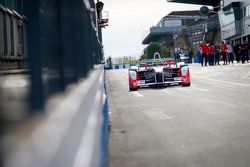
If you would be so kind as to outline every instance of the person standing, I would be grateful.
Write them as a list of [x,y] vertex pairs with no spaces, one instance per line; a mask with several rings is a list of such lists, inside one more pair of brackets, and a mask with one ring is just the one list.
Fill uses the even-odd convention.
[[240,47],[240,55],[242,63],[245,63],[247,54],[247,45],[245,41],[244,40]]
[[193,49],[190,49],[188,53],[189,59],[189,63],[192,64],[193,53]]
[[249,51],[250,47],[248,43],[245,43],[246,47],[246,61],[249,62]]
[[240,46],[238,42],[237,42],[233,48],[236,59],[237,63],[241,62],[240,61],[240,53],[239,55],[240,50]]
[[222,64],[226,65],[227,63],[227,46],[225,42],[223,41],[221,41],[221,45],[220,48],[221,54],[223,58],[223,62],[225,62]]
[[215,61],[215,65],[218,65],[216,64],[220,65],[219,61],[220,57],[220,46],[218,42],[216,42],[214,46],[214,53]]
[[201,58],[201,65],[203,68],[204,62],[204,58],[205,60],[205,66],[207,66],[207,55],[208,47],[205,41],[202,41],[204,42],[199,45],[199,46],[201,50],[202,53]]
[[107,26],[108,26],[108,19],[107,17],[103,17],[102,12],[103,12],[104,4],[103,2],[99,1],[96,3],[97,16],[97,20],[99,25],[99,27],[104,28]]
[[177,62],[180,62],[180,52],[178,50],[176,53],[176,58]]
[[212,66],[214,65],[214,48],[212,43],[211,42],[208,46],[208,53],[209,61],[209,65]]
[[97,15],[98,21],[101,22],[101,13],[103,9],[104,5],[104,3],[100,1],[96,3]]
[[229,65],[231,61],[232,63],[232,65],[234,60],[233,47],[231,42],[228,42],[227,51],[229,61]]
[[196,55],[198,59],[198,63],[201,63],[201,49],[197,49],[196,51]]

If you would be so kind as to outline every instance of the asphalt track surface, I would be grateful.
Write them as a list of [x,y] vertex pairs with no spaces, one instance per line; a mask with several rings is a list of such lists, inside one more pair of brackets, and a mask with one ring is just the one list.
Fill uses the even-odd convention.
[[191,87],[174,86],[161,88],[144,88],[137,91],[128,92],[128,81],[127,70],[111,70],[106,72],[106,80],[110,117],[110,129],[108,151],[108,166],[111,167],[250,167],[250,64],[236,64],[207,67],[200,67],[200,65],[191,65]]

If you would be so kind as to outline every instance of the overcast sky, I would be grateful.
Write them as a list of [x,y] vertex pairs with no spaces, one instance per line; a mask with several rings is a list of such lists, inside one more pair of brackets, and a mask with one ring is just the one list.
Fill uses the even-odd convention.
[[113,57],[130,56],[139,56],[143,51],[146,46],[141,44],[143,40],[149,32],[149,28],[155,25],[159,22],[161,18],[173,11],[186,10],[199,10],[201,6],[197,5],[192,5],[176,3],[170,3],[165,0],[109,0],[102,0],[104,3],[104,10],[109,11],[109,25],[106,29],[102,29],[103,35],[103,43],[104,47],[105,57],[109,56]]

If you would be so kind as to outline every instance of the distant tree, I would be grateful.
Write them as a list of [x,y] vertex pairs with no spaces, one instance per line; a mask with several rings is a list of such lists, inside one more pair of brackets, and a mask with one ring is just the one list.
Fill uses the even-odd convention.
[[165,46],[161,46],[161,56],[162,58],[167,57],[168,57],[167,54],[167,48]]
[[172,53],[171,49],[172,48],[167,48],[167,57],[171,57],[171,51]]
[[154,53],[159,52],[157,53],[161,53],[161,47],[160,43],[150,43],[147,48],[146,54],[147,52],[147,57],[148,59],[152,59],[154,57]]
[[142,55],[141,54],[140,59],[147,59],[147,55]]

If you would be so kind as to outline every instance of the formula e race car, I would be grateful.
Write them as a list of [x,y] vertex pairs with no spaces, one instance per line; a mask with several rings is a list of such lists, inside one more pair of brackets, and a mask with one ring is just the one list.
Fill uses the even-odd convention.
[[[131,91],[136,90],[141,87],[158,86],[162,86],[173,85],[179,84],[185,86],[190,86],[191,83],[190,78],[189,66],[183,62],[178,63],[176,64],[173,60],[167,61],[163,61],[160,57],[159,53],[155,53],[153,61],[147,61],[141,62],[139,66],[134,66],[130,67],[128,71],[129,85],[129,90]],[[155,57],[158,56],[158,58]]]

